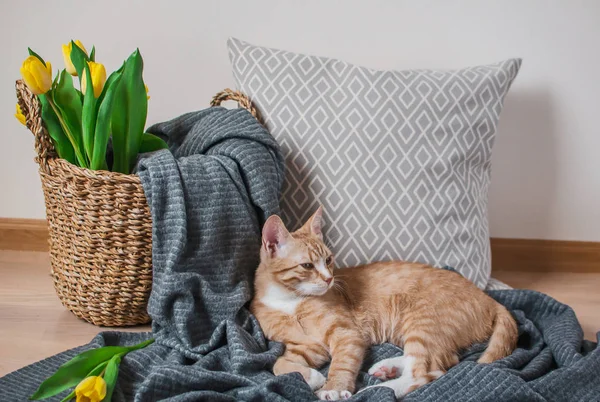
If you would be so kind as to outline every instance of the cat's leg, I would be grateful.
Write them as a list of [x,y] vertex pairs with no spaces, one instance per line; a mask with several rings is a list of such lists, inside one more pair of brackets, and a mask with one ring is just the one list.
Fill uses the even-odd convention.
[[321,390],[317,391],[317,396],[322,400],[337,400],[350,398],[355,389],[356,378],[360,369],[367,348],[367,344],[359,332],[345,327],[337,327],[328,332],[325,341],[329,345],[332,358],[326,383]]
[[404,351],[406,358],[405,369],[401,378],[406,377],[395,393],[401,393],[406,394],[438,378],[446,372],[446,368],[450,359],[454,355],[453,351],[446,350],[438,345],[432,343],[423,336],[415,332],[415,335],[404,336]]
[[313,368],[309,367],[305,357],[298,353],[296,353],[288,348],[284,354],[278,358],[273,368],[274,375],[281,375],[293,372],[299,372],[310,387],[313,392],[321,388],[326,383],[326,378],[320,372]]
[[446,373],[448,369],[458,364],[460,360],[458,354],[454,353],[433,353],[432,360],[430,361],[430,365],[428,374],[434,379],[436,379]]
[[382,360],[374,364],[368,371],[369,374],[374,376],[382,380],[387,380],[399,377],[402,373],[404,369],[405,360],[405,356],[400,356]]

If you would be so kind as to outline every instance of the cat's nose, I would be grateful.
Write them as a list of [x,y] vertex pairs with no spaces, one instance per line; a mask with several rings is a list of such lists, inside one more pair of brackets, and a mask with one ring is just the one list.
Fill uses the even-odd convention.
[[327,284],[328,285],[332,282],[333,278],[331,276],[330,278],[326,278],[325,281]]

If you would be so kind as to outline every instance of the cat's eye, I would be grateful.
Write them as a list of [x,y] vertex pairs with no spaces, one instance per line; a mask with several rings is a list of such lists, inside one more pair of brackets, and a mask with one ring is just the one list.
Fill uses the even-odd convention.
[[328,256],[330,257],[327,257],[325,263],[327,264],[325,265],[330,265],[332,262],[332,256]]
[[314,264],[310,263],[305,263],[301,264],[302,267],[306,269],[310,269],[314,268]]

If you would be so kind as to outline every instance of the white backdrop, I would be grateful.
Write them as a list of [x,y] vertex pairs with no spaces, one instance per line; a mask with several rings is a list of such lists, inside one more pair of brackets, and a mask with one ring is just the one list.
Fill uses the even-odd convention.
[[13,117],[15,101],[14,84],[28,45],[53,63],[54,69],[63,68],[61,44],[79,38],[89,50],[94,43],[97,48],[97,60],[112,71],[138,46],[145,60],[145,79],[150,89],[149,124],[206,106],[214,92],[233,84],[225,42],[230,35],[260,45],[337,58],[379,69],[428,68],[455,68],[498,61],[510,57],[524,57],[523,66],[507,98],[496,143],[490,199],[491,232],[493,236],[552,239],[600,241],[600,131],[598,127],[600,112],[600,2],[595,0],[548,1],[544,0],[397,1],[320,0],[298,1],[267,0],[241,1],[81,1],[37,2],[27,5],[14,1],[2,0],[0,7],[0,39],[2,55],[0,66],[0,138],[2,142],[0,161],[0,217],[44,218],[43,198],[33,158],[33,137]]

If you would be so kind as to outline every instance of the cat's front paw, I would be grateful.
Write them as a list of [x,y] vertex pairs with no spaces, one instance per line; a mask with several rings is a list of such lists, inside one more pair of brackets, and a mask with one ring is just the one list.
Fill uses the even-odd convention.
[[349,399],[352,395],[351,391],[345,390],[320,390],[316,392],[317,397],[321,400],[333,401]]
[[326,381],[326,377],[322,375],[319,371],[316,370],[311,368],[310,370],[310,374],[308,379],[306,379],[307,384],[309,385],[312,391],[319,389],[324,385]]

